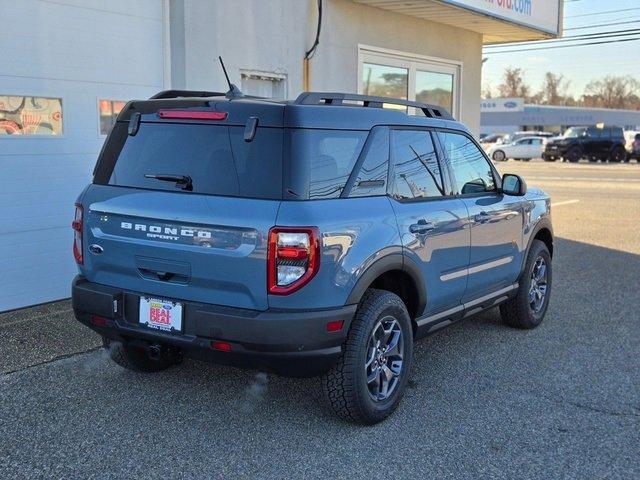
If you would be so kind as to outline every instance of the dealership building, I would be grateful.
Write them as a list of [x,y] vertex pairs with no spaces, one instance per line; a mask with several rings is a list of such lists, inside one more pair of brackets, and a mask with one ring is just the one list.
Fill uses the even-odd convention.
[[480,134],[508,134],[518,131],[546,131],[554,133],[560,133],[572,126],[586,126],[600,124],[623,127],[623,129],[636,131],[640,130],[640,111],[633,110],[538,105],[526,104],[522,98],[497,98],[493,99],[482,99],[481,104],[481,119]]
[[[0,79],[0,311],[66,298],[76,269],[71,253],[73,204],[79,192],[90,180],[96,157],[120,109],[128,99],[145,99],[163,89],[226,90],[226,83],[216,58],[222,55],[232,81],[249,95],[294,98],[304,90],[358,92],[367,94],[393,96],[439,104],[479,134],[482,49],[484,44],[558,37],[562,18],[561,0],[58,0],[0,0],[2,58]],[[319,29],[318,46],[304,57],[315,41]]]

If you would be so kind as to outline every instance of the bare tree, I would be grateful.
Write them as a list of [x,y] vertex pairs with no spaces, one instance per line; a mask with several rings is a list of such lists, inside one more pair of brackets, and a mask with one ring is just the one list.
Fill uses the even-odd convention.
[[561,74],[555,74],[552,72],[547,72],[545,75],[540,92],[538,94],[540,101],[540,103],[550,105],[566,105],[568,98],[567,92],[570,84],[570,81]]
[[484,82],[486,83],[482,86],[481,93],[481,97],[485,99],[489,99],[493,98],[493,91],[491,86],[489,82]]
[[501,97],[521,97],[528,98],[531,90],[524,80],[524,71],[520,68],[509,67],[505,69],[503,76],[503,82],[498,87],[498,91]]
[[634,78],[630,76],[608,76],[600,80],[591,81],[585,88],[585,92],[582,98],[582,102],[584,106],[593,107],[616,108],[629,108],[636,109],[640,108],[640,83]]

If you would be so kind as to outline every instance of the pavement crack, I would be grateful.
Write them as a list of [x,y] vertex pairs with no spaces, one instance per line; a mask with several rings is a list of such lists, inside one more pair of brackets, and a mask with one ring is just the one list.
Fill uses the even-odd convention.
[[1,374],[0,378],[5,378],[11,375],[29,370],[33,368],[57,362],[58,361],[85,354],[94,352],[102,349],[102,346],[97,346],[86,350],[66,354],[57,356],[51,359],[29,365],[18,369],[6,371]]
[[579,402],[573,401],[558,401],[555,403],[567,404],[575,407],[579,409],[593,412],[611,416],[628,417],[640,417],[640,411],[634,407],[635,411],[631,411],[627,412],[608,409],[590,405]]

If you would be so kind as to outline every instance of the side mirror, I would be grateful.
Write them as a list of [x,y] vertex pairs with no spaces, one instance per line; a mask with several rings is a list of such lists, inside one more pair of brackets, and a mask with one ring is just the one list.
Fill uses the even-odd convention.
[[518,175],[512,174],[504,174],[502,178],[502,193],[507,195],[516,196],[524,196],[527,191],[527,187],[526,183],[523,178]]

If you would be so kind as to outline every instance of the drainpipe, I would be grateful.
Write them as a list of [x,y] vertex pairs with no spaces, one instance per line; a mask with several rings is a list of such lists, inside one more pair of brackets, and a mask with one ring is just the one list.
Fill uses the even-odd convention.
[[320,35],[322,23],[322,0],[316,0],[317,4],[318,13],[317,26],[316,34],[314,42],[310,49],[306,51],[303,60],[303,91],[311,91],[311,81],[310,60],[314,55],[319,44]]

